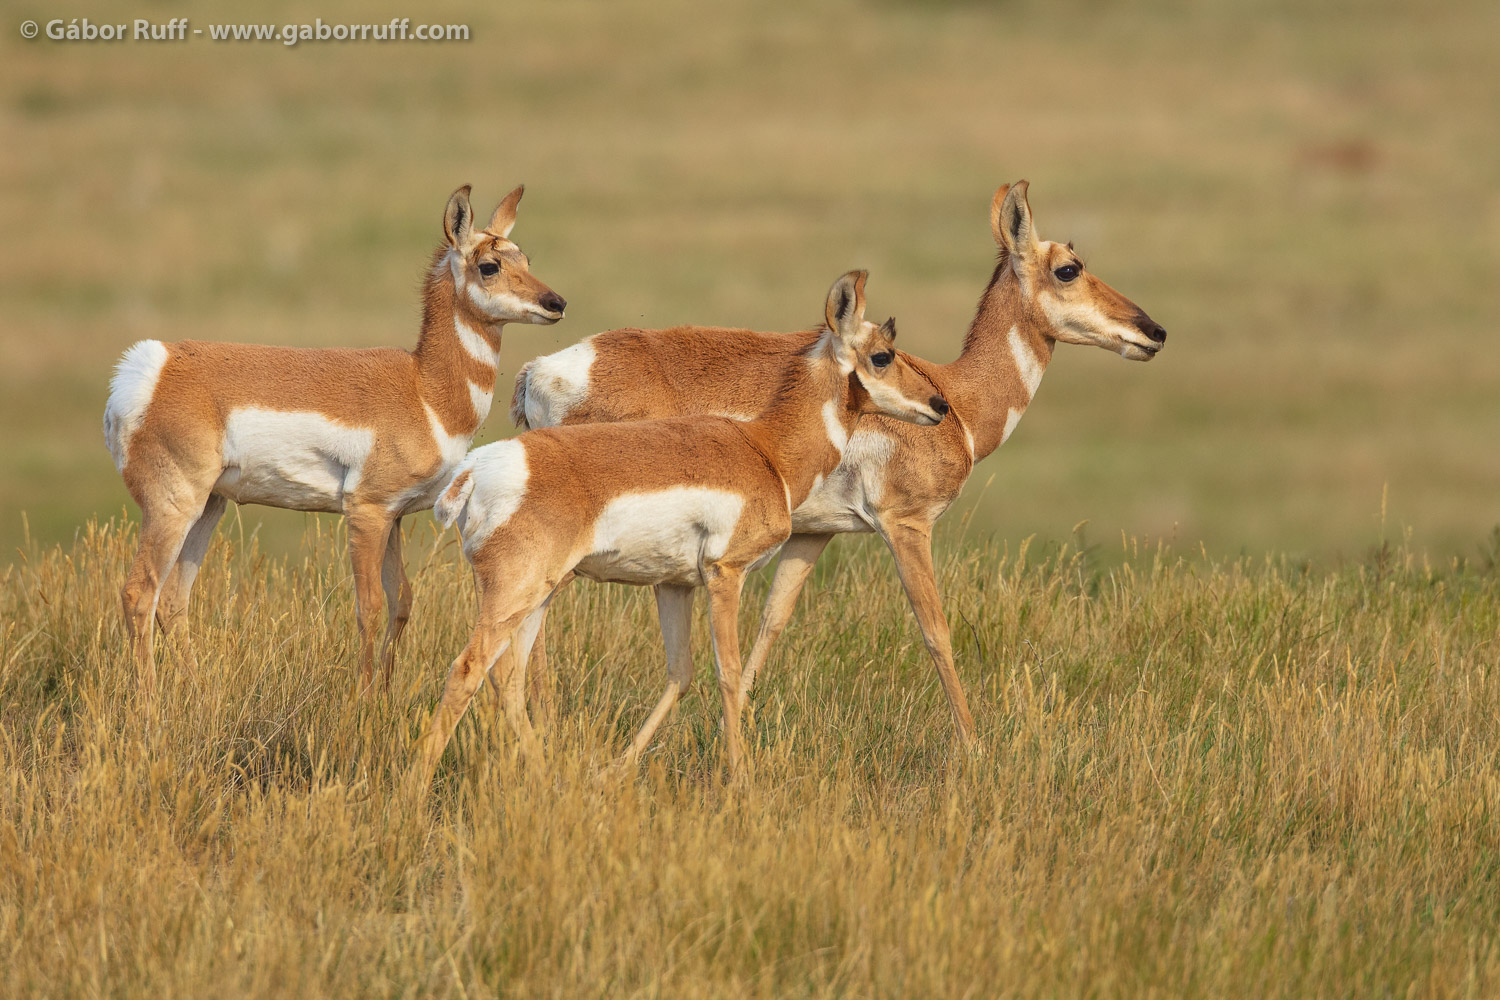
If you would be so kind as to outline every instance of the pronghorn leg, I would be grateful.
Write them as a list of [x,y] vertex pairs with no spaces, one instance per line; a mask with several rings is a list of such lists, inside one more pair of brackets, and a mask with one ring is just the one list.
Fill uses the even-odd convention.
[[527,659],[530,654],[545,615],[547,605],[543,604],[524,619],[514,633],[514,637],[506,651],[501,654],[489,682],[502,690],[502,703],[508,723],[519,741],[524,756],[533,761],[540,760],[540,745],[527,712],[526,699],[526,675]]
[[[189,530],[176,560],[163,585],[156,608],[156,620],[165,636],[171,637],[185,624],[190,595],[216,526],[227,506],[227,500],[219,495],[211,493],[202,512]],[[189,637],[183,632],[182,647],[185,660],[190,668],[196,669],[196,660]]]
[[436,768],[457,724],[467,710],[471,700],[499,655],[510,645],[516,624],[515,616],[498,622],[482,617],[472,632],[469,642],[451,666],[442,697],[430,721],[412,776],[417,787],[425,794]]
[[816,562],[832,538],[833,534],[793,534],[782,549],[760,621],[758,633],[741,675],[739,693],[742,704],[747,699],[757,673],[768,659],[771,647],[789,622],[798,597]]
[[901,581],[917,618],[924,640],[948,700],[958,738],[967,748],[975,745],[974,725],[965,694],[953,662],[950,631],[937,588],[931,553],[931,526],[917,527],[901,524],[883,525],[882,533],[894,555]]
[[349,533],[349,545],[355,588],[357,625],[360,636],[360,690],[367,694],[373,691],[373,668],[377,619],[382,597],[382,568],[393,518],[381,507],[371,505],[346,508]]
[[381,583],[386,598],[387,626],[381,654],[382,663],[383,689],[389,690],[397,644],[409,619],[413,598],[413,592],[405,572],[402,551],[401,517],[397,517],[391,525],[381,567]]
[[668,679],[664,693],[622,757],[621,764],[634,765],[649,744],[656,730],[694,680],[690,640],[692,613],[696,588],[662,583],[654,588],[658,609],[660,626],[666,650]]
[[731,772],[738,773],[742,754],[739,723],[741,666],[737,628],[741,591],[744,579],[742,571],[721,571],[707,583],[711,628],[717,676],[724,713],[725,746]]
[[162,587],[198,517],[198,508],[186,513],[179,505],[164,504],[144,507],[139,547],[122,590],[122,603],[126,625],[140,684],[148,706],[154,703],[156,688],[154,656],[154,619]]
[[[528,693],[532,715],[544,731],[549,728],[554,718],[555,703],[555,679],[546,649],[545,623],[548,611],[544,608],[537,627],[537,632],[529,659],[527,673]],[[554,591],[553,596],[575,578],[571,572],[564,576]]]

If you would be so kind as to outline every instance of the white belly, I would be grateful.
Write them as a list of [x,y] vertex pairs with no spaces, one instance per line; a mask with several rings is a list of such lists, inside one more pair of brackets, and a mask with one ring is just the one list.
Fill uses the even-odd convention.
[[303,411],[277,411],[250,407],[234,410],[227,419],[222,448],[223,471],[213,491],[241,503],[254,503],[305,511],[341,512],[344,497],[358,486],[363,467],[374,445],[374,430],[340,424],[318,413]]
[[707,567],[723,556],[736,529],[743,506],[743,497],[731,492],[698,487],[679,487],[666,490],[626,495],[610,501],[596,522],[591,551],[574,567],[578,573],[596,580],[644,585],[667,583],[695,586],[704,584]]

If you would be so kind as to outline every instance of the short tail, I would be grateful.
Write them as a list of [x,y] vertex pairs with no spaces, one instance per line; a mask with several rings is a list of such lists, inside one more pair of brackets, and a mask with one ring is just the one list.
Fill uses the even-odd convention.
[[117,469],[123,471],[127,458],[130,439],[139,428],[153,397],[159,375],[168,358],[167,347],[159,341],[145,340],[136,343],[126,350],[118,362],[111,380],[103,421],[104,437]]
[[517,374],[509,413],[514,425],[523,430],[530,429],[526,414],[526,407],[529,377],[533,362],[529,361],[522,365]]
[[465,512],[474,489],[474,482],[472,457],[466,457],[460,464],[434,505],[434,515],[442,527],[447,528],[456,523]]

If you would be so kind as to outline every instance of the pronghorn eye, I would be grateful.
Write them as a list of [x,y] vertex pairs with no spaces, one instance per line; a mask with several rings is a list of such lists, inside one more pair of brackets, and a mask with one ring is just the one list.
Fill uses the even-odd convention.
[[1070,264],[1058,268],[1054,271],[1054,275],[1060,280],[1064,282],[1070,282],[1077,278],[1081,270],[1078,266]]
[[889,352],[881,352],[871,356],[870,360],[873,365],[878,368],[885,368],[893,361],[893,354]]
[[486,277],[491,277],[499,272],[500,266],[496,263],[489,261],[479,263],[478,268],[481,274]]

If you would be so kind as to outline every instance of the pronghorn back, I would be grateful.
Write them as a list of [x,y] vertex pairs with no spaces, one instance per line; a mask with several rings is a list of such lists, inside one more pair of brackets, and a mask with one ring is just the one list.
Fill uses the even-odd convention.
[[669,416],[703,414],[747,420],[762,412],[775,397],[781,371],[815,342],[821,331],[817,329],[788,333],[766,333],[736,328],[682,326],[657,330],[622,328],[599,333],[565,349],[530,361],[518,372],[510,415],[519,428],[536,428],[568,424],[652,419]]

